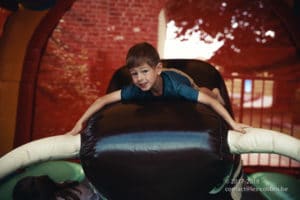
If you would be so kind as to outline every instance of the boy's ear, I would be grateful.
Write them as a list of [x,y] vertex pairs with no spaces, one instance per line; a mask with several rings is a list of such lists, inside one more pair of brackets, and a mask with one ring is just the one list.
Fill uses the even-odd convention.
[[156,67],[156,70],[159,76],[161,74],[163,66],[161,62],[159,62]]

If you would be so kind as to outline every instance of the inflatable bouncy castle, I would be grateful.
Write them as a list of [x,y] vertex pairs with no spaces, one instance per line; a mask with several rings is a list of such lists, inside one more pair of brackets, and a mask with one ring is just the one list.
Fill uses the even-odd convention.
[[[249,199],[264,200],[299,199],[300,195],[298,188],[299,181],[294,177],[273,173],[263,173],[243,174],[241,160],[239,154],[256,152],[275,153],[288,156],[300,162],[300,140],[282,133],[264,129],[254,128],[248,128],[245,134],[230,130],[228,125],[210,106],[181,99],[163,99],[159,97],[145,101],[127,101],[108,105],[97,112],[90,118],[82,134],[73,135],[67,134],[48,137],[33,141],[18,147],[0,158],[0,199],[11,200],[14,186],[22,177],[33,175],[46,175],[55,180],[79,180],[76,178],[87,180],[94,186],[88,187],[92,195],[101,196],[100,200],[141,200],[153,199],[158,200],[195,200],[201,199],[210,200],[244,200]],[[163,60],[164,68],[176,68],[189,74],[197,84],[211,89],[218,88],[224,100],[225,107],[232,116],[232,111],[224,82],[219,72],[212,66],[204,62],[193,60]],[[131,83],[131,78],[127,69],[122,66],[113,76],[107,92],[111,92]],[[40,162],[62,159],[72,159],[80,157],[81,166],[60,164],[55,162],[40,163]]]
[[[225,188],[233,188],[241,176],[240,156],[230,154],[227,142],[227,132],[229,127],[223,119],[207,105],[181,100],[154,100],[156,101],[140,102],[117,103],[107,106],[92,117],[89,121],[87,127],[81,137],[80,159],[86,176],[99,191],[109,199],[139,199],[144,200],[175,199],[230,199],[230,192],[225,192]],[[197,85],[209,88],[219,88],[227,109],[232,115],[232,110],[224,81],[219,72],[210,64],[196,60],[163,60],[164,68],[178,68],[192,77]],[[107,93],[119,89],[131,82],[129,73],[125,66],[115,72],[108,88]]]

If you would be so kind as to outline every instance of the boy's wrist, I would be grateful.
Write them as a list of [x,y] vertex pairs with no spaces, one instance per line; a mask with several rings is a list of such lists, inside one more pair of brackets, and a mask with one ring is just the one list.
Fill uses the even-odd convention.
[[230,126],[231,124],[232,129],[233,128],[236,126],[236,122],[235,121],[231,121]]
[[86,121],[82,118],[80,118],[77,122],[77,124],[82,124]]

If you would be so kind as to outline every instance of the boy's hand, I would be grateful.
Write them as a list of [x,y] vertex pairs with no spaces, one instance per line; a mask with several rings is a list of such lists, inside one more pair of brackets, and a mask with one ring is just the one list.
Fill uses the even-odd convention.
[[72,130],[66,133],[68,135],[75,135],[80,134],[84,127],[83,123],[84,124],[85,123],[79,122],[77,122]]
[[245,128],[251,127],[248,125],[244,124],[235,122],[232,126],[233,130],[243,133],[247,133],[246,132]]

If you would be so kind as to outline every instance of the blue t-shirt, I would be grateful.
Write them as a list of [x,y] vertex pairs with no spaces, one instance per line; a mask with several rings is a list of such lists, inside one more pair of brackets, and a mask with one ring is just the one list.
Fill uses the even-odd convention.
[[163,81],[163,94],[160,96],[155,96],[150,92],[152,91],[143,91],[139,88],[133,84],[126,86],[121,89],[121,100],[123,101],[138,100],[144,100],[167,99],[184,99],[197,102],[198,96],[199,91],[193,88],[191,85],[190,81],[184,76],[174,71],[163,71],[161,74]]

